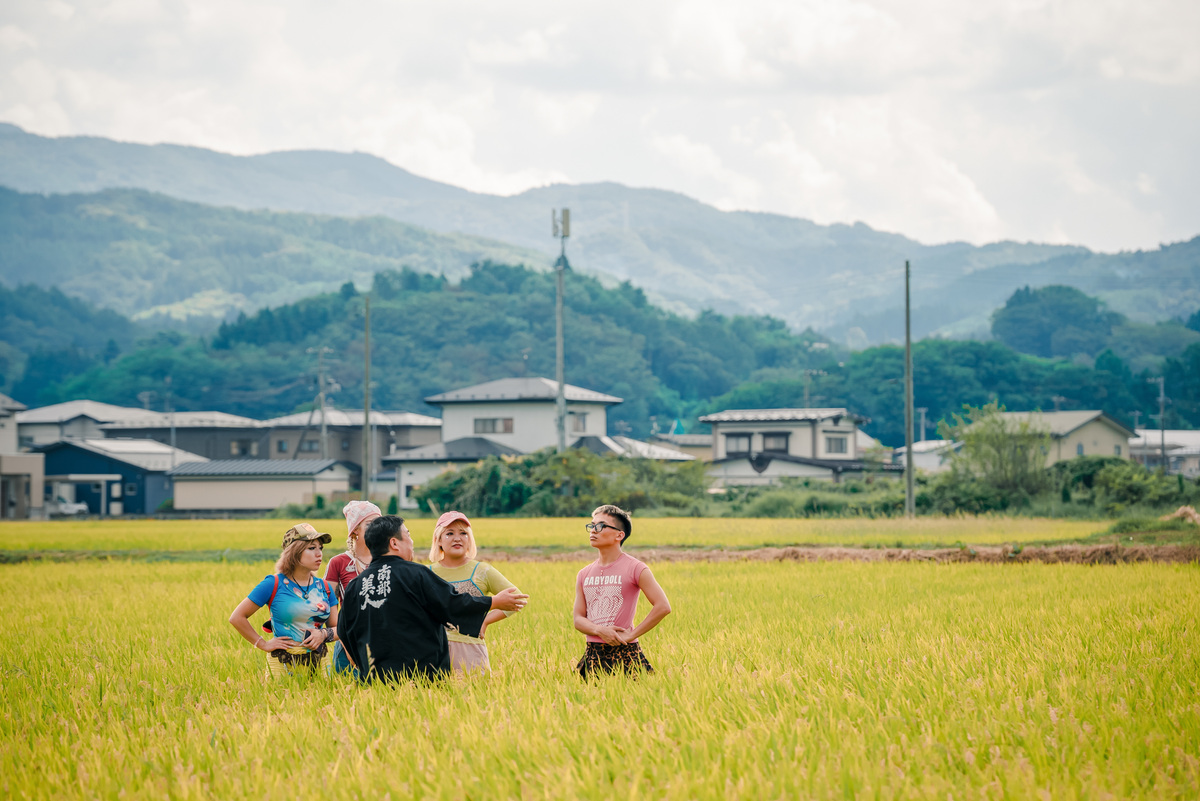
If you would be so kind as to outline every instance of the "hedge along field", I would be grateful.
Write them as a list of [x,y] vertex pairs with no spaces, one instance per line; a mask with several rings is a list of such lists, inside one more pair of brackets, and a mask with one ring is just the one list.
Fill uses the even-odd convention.
[[[1108,522],[995,516],[888,519],[635,518],[631,548],[696,546],[733,548],[793,545],[822,545],[934,547],[1040,542],[1079,539],[1108,528]],[[297,521],[272,519],[242,519],[238,520],[96,520],[33,522],[8,522],[0,524],[0,550],[171,550],[278,549],[283,532]],[[583,518],[479,518],[472,522],[478,541],[483,548],[525,547],[588,548]],[[333,549],[344,540],[345,522],[340,519],[312,520],[318,529],[334,535]],[[416,542],[421,546],[430,540],[434,520],[417,518],[409,521]]]
[[532,597],[529,608],[488,632],[495,674],[438,686],[359,686],[337,677],[264,682],[262,658],[225,623],[230,611],[270,566],[115,562],[72,564],[27,563],[0,567],[7,586],[9,647],[0,652],[0,791],[6,797],[268,797],[593,798],[964,798],[1196,798],[1200,791],[1200,580],[1197,566],[951,565],[826,563],[653,563],[676,611],[642,642],[659,672],[636,682],[614,677],[585,685],[570,671],[584,644],[569,622],[575,564],[511,562],[503,570]]

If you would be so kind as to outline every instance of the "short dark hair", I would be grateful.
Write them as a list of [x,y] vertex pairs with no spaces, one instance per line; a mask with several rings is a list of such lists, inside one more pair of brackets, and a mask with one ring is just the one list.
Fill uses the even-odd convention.
[[615,505],[607,504],[596,508],[593,512],[593,517],[597,514],[605,514],[615,519],[621,524],[624,534],[621,544],[625,544],[630,537],[632,528],[631,517],[629,513]]
[[383,556],[388,552],[391,538],[400,537],[400,533],[405,521],[402,517],[394,515],[386,515],[377,518],[370,522],[364,536],[364,542],[374,558]]

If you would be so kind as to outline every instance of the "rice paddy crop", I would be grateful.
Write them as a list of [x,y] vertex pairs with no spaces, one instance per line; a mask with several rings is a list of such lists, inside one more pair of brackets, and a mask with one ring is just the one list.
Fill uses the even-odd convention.
[[[914,547],[1043,542],[1080,539],[1108,528],[1108,522],[1011,517],[969,517],[901,519],[832,519],[636,518],[632,548],[682,546],[738,548],[764,546],[805,545],[892,546]],[[235,520],[96,520],[0,523],[0,550],[239,550],[279,548],[282,533],[295,521],[271,519]],[[476,519],[473,524],[480,544],[489,548],[520,547],[587,548],[582,518]],[[337,519],[312,521],[321,530],[332,533],[335,549],[344,536],[344,521]],[[417,543],[426,543],[434,522],[428,519],[413,519],[409,524]]]
[[[224,621],[268,565],[112,561],[75,564],[35,563],[2,566],[9,646],[0,653],[0,790],[4,798],[279,797],[499,799],[508,798],[1196,798],[1200,793],[1200,568],[1194,566],[950,565],[826,563],[653,563],[676,611],[642,642],[658,672],[636,681],[615,678],[584,685],[570,669],[584,646],[570,625],[575,564],[507,563],[504,572],[533,597],[529,608],[488,632],[494,675],[441,685],[359,686],[337,677],[265,682],[262,658]],[[218,525],[216,537],[252,535],[271,545],[280,522]],[[538,521],[565,539],[580,522]],[[120,528],[92,527],[89,531],[111,548]]]

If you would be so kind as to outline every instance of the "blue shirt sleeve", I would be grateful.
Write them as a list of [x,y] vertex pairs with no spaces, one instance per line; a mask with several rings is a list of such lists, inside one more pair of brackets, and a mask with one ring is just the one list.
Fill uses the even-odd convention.
[[267,604],[275,587],[275,575],[267,575],[255,588],[253,588],[247,597],[253,603],[261,607]]

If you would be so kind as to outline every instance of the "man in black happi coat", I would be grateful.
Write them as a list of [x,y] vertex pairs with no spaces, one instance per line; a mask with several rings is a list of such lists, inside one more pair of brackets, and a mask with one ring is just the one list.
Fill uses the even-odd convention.
[[433,678],[449,675],[451,667],[445,625],[452,624],[467,636],[477,636],[490,609],[513,611],[523,608],[528,596],[510,588],[488,598],[456,593],[451,585],[424,566],[413,562],[413,542],[402,518],[390,515],[373,520],[363,538],[373,557],[368,568],[347,586],[339,620],[339,638],[364,680],[397,680],[422,675]]

